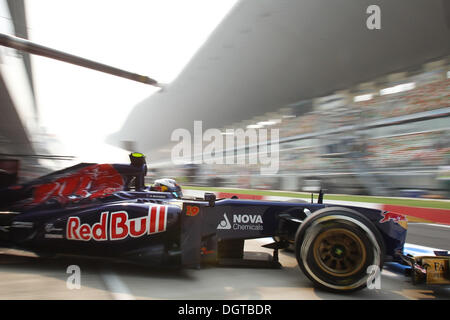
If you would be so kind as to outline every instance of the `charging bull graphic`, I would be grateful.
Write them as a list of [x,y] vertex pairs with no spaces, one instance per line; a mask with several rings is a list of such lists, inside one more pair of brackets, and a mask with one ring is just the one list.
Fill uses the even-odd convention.
[[397,223],[399,223],[402,221],[407,221],[407,219],[404,215],[388,211],[384,211],[383,213],[382,211],[383,218],[378,222],[383,223],[391,220]]

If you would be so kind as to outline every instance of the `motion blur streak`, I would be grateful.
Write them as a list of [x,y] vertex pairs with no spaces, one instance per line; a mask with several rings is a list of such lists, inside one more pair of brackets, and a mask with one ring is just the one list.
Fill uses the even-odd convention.
[[[230,197],[236,194],[228,188],[241,188],[242,199],[263,200],[266,195],[276,197],[280,190],[300,192],[309,201],[311,194],[326,190],[325,204],[334,199],[350,202],[358,201],[417,218],[408,225],[407,249],[427,252],[435,248],[449,249],[449,228],[438,224],[450,221],[450,0],[362,0],[358,1],[308,0],[253,1],[165,0],[116,2],[104,0],[85,2],[70,0],[0,0],[0,33],[25,39],[125,70],[147,74],[168,85],[163,90],[0,46],[0,187],[21,194],[24,183],[54,171],[84,162],[83,166],[105,163],[128,162],[129,151],[146,153],[148,161],[147,185],[161,178],[175,178],[187,190],[216,191],[218,195]],[[91,261],[68,258],[41,260],[24,250],[19,258],[14,250],[0,248],[0,299],[311,299],[379,298],[384,299],[450,298],[449,289],[414,287],[401,275],[395,275],[387,264],[379,293],[364,291],[351,296],[341,296],[316,290],[297,267],[295,253],[280,251],[283,268],[273,277],[273,271],[205,268],[200,276],[197,271],[156,270],[111,263],[106,271]],[[274,129],[279,131],[277,173],[261,175],[261,164],[244,161],[175,164],[170,157],[175,145],[169,138],[176,128],[191,128],[194,121],[202,121],[203,130],[213,129],[228,142],[239,138],[232,132],[249,129]],[[54,185],[36,182],[44,195],[60,196],[61,204],[82,200],[83,192],[94,191],[96,178],[84,185],[77,175],[73,180],[60,180]],[[234,160],[254,157],[263,148],[248,145],[240,149],[233,147],[214,151],[214,156],[223,152]],[[82,272],[81,289],[66,290],[67,268],[79,264]],[[380,28],[367,28],[367,7],[377,4],[381,14]],[[154,215],[153,231],[159,231],[172,222],[167,210],[158,221]],[[144,222],[131,217],[132,235],[142,235]],[[204,147],[193,146],[192,159],[203,159],[206,154]],[[0,220],[7,222],[17,211],[0,211]],[[261,249],[257,240],[245,241],[246,250]],[[1,224],[1,234],[10,234],[9,224]],[[29,229],[30,221],[22,221],[18,228]],[[144,188],[143,174],[134,185]],[[99,211],[98,226],[107,226]],[[391,214],[385,225],[400,217]],[[246,188],[262,189],[255,195]],[[52,230],[55,226],[50,223],[44,228]],[[73,198],[75,189],[81,198]],[[143,209],[145,202],[135,204]]]

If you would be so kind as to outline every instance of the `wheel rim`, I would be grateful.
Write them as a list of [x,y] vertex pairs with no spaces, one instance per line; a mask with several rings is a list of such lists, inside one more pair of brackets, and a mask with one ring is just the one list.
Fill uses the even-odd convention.
[[366,258],[367,253],[364,245],[360,238],[353,232],[349,230],[341,228],[335,228],[324,231],[315,239],[313,247],[314,258],[317,265],[325,272],[336,277],[348,277],[358,272],[363,268]]

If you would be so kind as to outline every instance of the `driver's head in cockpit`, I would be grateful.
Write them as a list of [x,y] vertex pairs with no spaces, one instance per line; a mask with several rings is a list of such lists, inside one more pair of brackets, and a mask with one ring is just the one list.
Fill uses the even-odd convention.
[[177,198],[181,198],[183,194],[182,193],[182,189],[180,185],[173,179],[159,179],[154,181],[154,182],[150,188],[151,191],[165,192],[169,192]]

